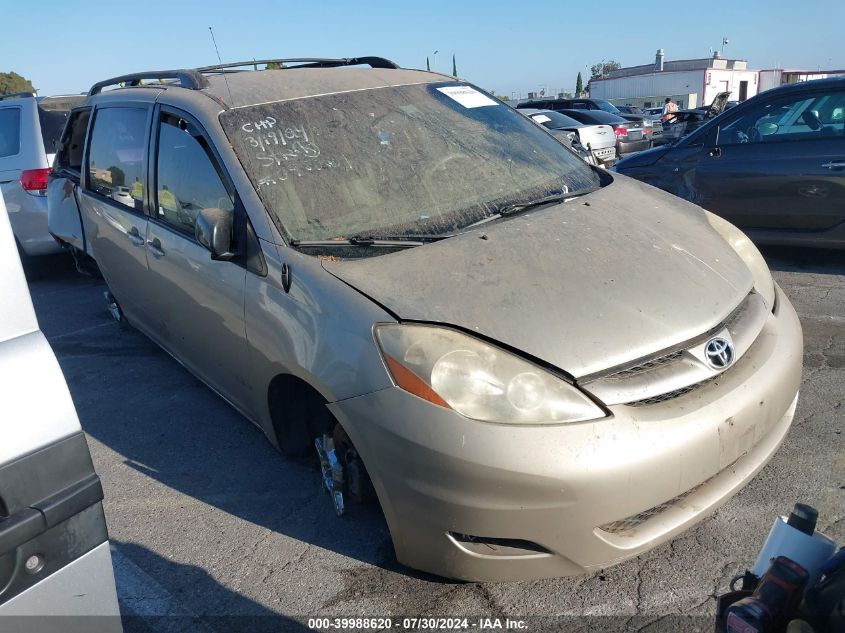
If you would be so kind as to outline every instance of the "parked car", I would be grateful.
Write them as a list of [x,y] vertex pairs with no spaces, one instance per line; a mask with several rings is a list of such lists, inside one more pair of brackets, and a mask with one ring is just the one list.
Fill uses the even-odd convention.
[[540,99],[525,101],[517,104],[517,108],[526,108],[547,109],[557,111],[576,109],[578,110],[601,111],[619,116],[626,120],[639,123],[643,131],[643,135],[651,141],[661,145],[663,141],[663,129],[661,125],[654,125],[652,119],[641,113],[629,113],[621,111],[618,107],[606,100],[587,98],[576,98],[574,99]]
[[613,130],[616,141],[616,151],[619,158],[632,153],[646,150],[652,148],[652,141],[644,134],[644,129],[640,123],[626,120],[614,114],[596,110],[564,110],[560,112],[584,124],[593,125],[609,125]]
[[652,119],[660,119],[663,113],[663,107],[654,107],[652,108],[648,108],[644,109],[643,114],[647,117]]
[[677,110],[671,118],[663,123],[665,143],[674,142],[699,128],[703,123],[720,114],[726,109],[730,92],[723,92],[718,94],[710,105],[692,109]]
[[577,136],[580,145],[585,148],[598,164],[605,166],[610,166],[616,162],[616,136],[613,129],[610,125],[590,125],[582,123],[562,113],[546,110],[520,109],[521,113],[547,128],[554,134],[573,134]]
[[618,105],[614,107],[616,107],[619,112],[623,114],[644,115],[646,114],[644,110],[638,106],[626,105]]
[[79,95],[48,97],[36,97],[30,93],[0,94],[0,191],[4,198],[18,249],[24,261],[33,256],[56,253],[61,250],[59,245],[48,232],[46,191],[48,174],[60,135],[69,111],[75,104],[84,101],[84,96]]
[[121,626],[106,525],[102,506],[103,490],[92,464],[90,453],[60,367],[37,322],[3,199],[0,193],[0,293],[4,301],[0,315],[0,398],[3,408],[3,422],[0,426],[0,617],[4,630],[59,632],[79,629],[75,622],[85,621],[85,630],[97,633],[121,632]]
[[761,93],[718,116],[672,146],[655,149],[622,161],[615,167],[619,172],[648,183],[696,203],[738,225],[757,242],[841,248],[845,245],[845,79],[829,79],[784,86]]
[[[287,455],[315,455],[336,513],[374,490],[384,512],[400,562],[435,574],[471,580],[534,578],[580,573],[628,559],[692,526],[743,486],[769,460],[790,427],[802,372],[801,329],[793,307],[775,284],[759,252],[729,223],[651,187],[590,167],[526,117],[470,84],[370,57],[334,60],[273,60],[287,68],[254,72],[253,61],[181,71],[154,71],[106,80],[92,87],[85,107],[90,111],[79,186],[55,176],[51,185],[76,189],[86,238],[113,296],[109,308],[150,337],[252,420]],[[110,194],[119,182],[141,184],[131,204]]]

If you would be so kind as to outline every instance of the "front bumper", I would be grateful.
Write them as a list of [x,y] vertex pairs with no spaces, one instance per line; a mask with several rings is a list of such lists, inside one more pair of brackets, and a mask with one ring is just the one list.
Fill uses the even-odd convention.
[[[794,413],[802,367],[802,336],[797,314],[779,287],[777,308],[748,352],[723,375],[691,392],[654,405],[635,407],[621,405],[610,408],[614,416],[594,422],[552,426],[509,426],[475,422],[393,387],[329,405],[349,434],[367,466],[387,519],[400,563],[442,576],[478,581],[504,581],[569,575],[606,567],[643,552],[685,530],[730,498],[764,466],[786,435]],[[637,517],[625,530],[601,528]]]

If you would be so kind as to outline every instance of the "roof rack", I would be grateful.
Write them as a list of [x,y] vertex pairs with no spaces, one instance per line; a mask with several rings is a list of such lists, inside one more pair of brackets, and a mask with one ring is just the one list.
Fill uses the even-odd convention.
[[0,100],[6,99],[19,98],[35,97],[35,92],[15,92],[17,93],[0,94]]
[[112,78],[95,83],[88,92],[88,96],[99,94],[103,88],[114,85],[123,84],[134,87],[141,86],[143,80],[164,80],[168,79],[177,80],[180,87],[197,90],[208,86],[208,82],[200,71],[192,69],[153,71],[134,73]]
[[152,71],[134,73],[108,79],[95,83],[88,92],[88,96],[99,94],[105,87],[122,84],[133,87],[141,86],[143,80],[176,80],[179,87],[195,90],[203,89],[209,85],[208,81],[203,75],[207,73],[224,72],[239,72],[235,69],[246,67],[254,67],[259,64],[275,63],[286,69],[286,64],[298,64],[293,68],[324,68],[359,65],[368,65],[374,68],[396,69],[400,68],[396,63],[381,57],[366,56],[353,58],[293,58],[256,60],[200,67],[195,69]]
[[360,65],[368,65],[374,68],[396,69],[400,68],[396,63],[385,58],[373,56],[366,56],[353,58],[296,58],[276,59],[254,60],[201,67],[196,70],[202,73],[219,71],[223,71],[261,64],[277,63],[284,69],[287,64],[297,64],[296,68],[323,68]]

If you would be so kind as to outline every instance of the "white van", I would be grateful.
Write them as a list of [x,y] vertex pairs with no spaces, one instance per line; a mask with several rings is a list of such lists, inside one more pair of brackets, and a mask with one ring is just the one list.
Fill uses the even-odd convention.
[[[52,349],[39,329],[2,195],[0,195],[0,590],[0,630],[53,631],[85,630],[101,633],[122,632],[105,519],[102,505],[103,491],[63,375]],[[22,623],[15,616],[28,616]]]

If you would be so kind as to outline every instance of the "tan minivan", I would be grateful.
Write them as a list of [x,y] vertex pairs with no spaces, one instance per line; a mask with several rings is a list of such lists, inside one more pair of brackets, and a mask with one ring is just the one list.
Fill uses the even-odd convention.
[[83,140],[72,161],[60,152],[49,187],[51,227],[81,217],[81,226],[52,233],[95,257],[113,296],[111,309],[153,339],[263,430],[285,454],[317,453],[337,513],[373,489],[388,522],[399,561],[413,567],[457,579],[502,580],[582,573],[627,559],[687,529],[733,495],[767,463],[789,429],[796,403],[802,364],[802,336],[797,316],[755,247],[733,226],[667,193],[588,165],[532,122],[480,89],[442,74],[403,69],[382,58],[278,60],[283,69],[254,71],[253,62],[112,78],[95,86],[64,137]]

